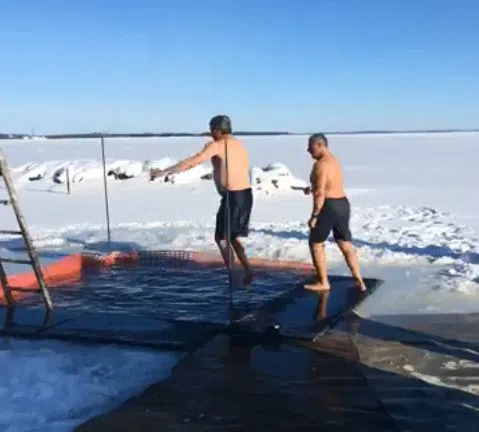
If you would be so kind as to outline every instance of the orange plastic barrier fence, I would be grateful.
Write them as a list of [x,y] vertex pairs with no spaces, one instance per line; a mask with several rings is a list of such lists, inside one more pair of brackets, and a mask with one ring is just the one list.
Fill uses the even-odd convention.
[[[114,266],[134,266],[146,263],[153,265],[172,260],[178,263],[193,263],[200,266],[209,267],[223,266],[223,262],[220,256],[204,252],[164,250],[157,251],[113,252],[104,255],[88,253],[81,253],[70,255],[48,265],[42,266],[43,275],[48,288],[63,286],[81,281],[84,271],[93,271]],[[256,269],[264,269],[286,271],[293,271],[297,273],[307,274],[313,272],[313,266],[308,263],[293,261],[271,260],[259,258],[251,258],[250,263]],[[34,272],[30,271],[25,273],[8,275],[8,282],[11,287],[17,287],[34,290],[38,288],[38,284]],[[17,301],[29,293],[13,291],[13,298]],[[3,286],[0,292],[0,304],[5,304]]]

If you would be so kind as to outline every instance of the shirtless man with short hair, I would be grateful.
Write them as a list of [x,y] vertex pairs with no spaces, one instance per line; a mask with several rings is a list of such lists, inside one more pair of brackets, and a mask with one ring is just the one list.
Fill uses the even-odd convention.
[[324,248],[324,243],[332,230],[336,242],[343,255],[357,286],[363,292],[367,290],[360,273],[358,259],[352,243],[352,237],[349,225],[350,219],[350,204],[343,187],[343,176],[340,163],[328,148],[327,138],[322,134],[314,134],[309,138],[307,150],[315,161],[310,177],[311,187],[304,191],[308,194],[313,193],[313,211],[308,223],[310,229],[309,242],[313,263],[316,270],[318,281],[312,284],[306,284],[303,288],[319,292],[329,292],[330,286],[327,275],[326,256]]
[[221,197],[221,202],[216,217],[215,239],[227,268],[229,268],[229,255],[232,251],[228,249],[227,236],[227,199],[229,199],[230,217],[229,216],[230,240],[232,248],[245,270],[244,284],[249,285],[253,279],[253,273],[243,246],[238,237],[248,237],[250,218],[253,205],[253,197],[249,169],[250,165],[248,152],[241,142],[232,135],[231,121],[227,115],[217,115],[210,120],[210,130],[213,140],[207,143],[201,151],[166,169],[162,170],[154,169],[150,170],[150,179],[169,175],[187,170],[211,158],[213,168],[213,177],[217,191]]

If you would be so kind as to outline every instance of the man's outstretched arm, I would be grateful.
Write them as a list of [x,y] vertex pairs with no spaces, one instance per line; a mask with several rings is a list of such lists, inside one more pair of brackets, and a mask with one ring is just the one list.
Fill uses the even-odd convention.
[[152,179],[158,176],[164,176],[179,173],[190,169],[209,159],[218,154],[218,146],[216,142],[211,142],[206,144],[203,149],[199,152],[181,161],[174,165],[162,170],[158,169],[151,169],[150,172]]

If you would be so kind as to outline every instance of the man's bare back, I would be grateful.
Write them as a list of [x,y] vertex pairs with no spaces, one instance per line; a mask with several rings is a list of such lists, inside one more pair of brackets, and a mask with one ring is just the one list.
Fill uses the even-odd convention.
[[[214,154],[211,158],[213,169],[213,176],[216,187],[219,193],[226,190],[235,191],[245,190],[251,187],[250,181],[249,168],[250,165],[248,152],[241,142],[235,138],[230,136],[213,142],[210,145],[214,147]],[[228,171],[226,173],[226,155],[227,157]]]
[[325,155],[319,160],[314,163],[310,176],[310,180],[312,187],[312,191],[315,192],[316,185],[318,185],[318,178],[322,175],[326,175],[326,183],[324,193],[326,198],[342,198],[346,195],[344,190],[343,181],[343,175],[340,163],[331,153]]

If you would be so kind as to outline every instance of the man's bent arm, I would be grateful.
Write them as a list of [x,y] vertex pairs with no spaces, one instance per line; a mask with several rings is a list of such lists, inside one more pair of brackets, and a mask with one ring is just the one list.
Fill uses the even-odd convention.
[[218,154],[218,147],[216,142],[211,142],[206,144],[204,148],[199,152],[164,170],[168,174],[174,174],[182,172],[190,169],[196,166],[210,158]]
[[313,192],[313,208],[312,217],[317,217],[321,210],[324,204],[325,198],[326,187],[327,179],[327,165],[323,163],[319,163],[317,168],[316,175],[314,179]]

